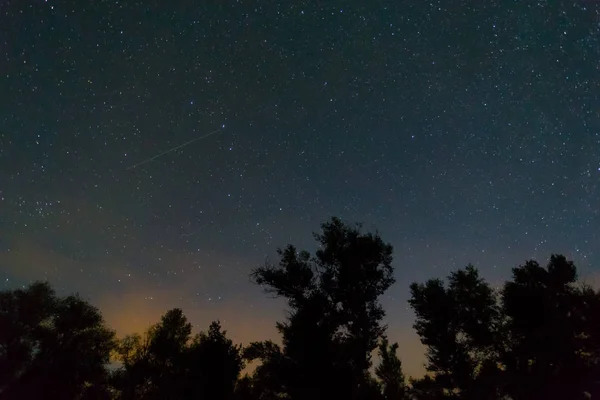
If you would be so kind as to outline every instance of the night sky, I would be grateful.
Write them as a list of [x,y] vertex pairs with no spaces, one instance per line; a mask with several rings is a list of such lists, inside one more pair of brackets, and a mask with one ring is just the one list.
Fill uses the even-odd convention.
[[331,215],[362,223],[394,245],[397,282],[384,297],[390,339],[401,342],[399,352],[408,375],[422,374],[423,350],[411,326],[413,317],[407,303],[409,283],[445,275],[472,262],[494,286],[510,276],[510,269],[532,256],[544,262],[552,252],[565,254],[576,262],[582,279],[600,283],[600,145],[600,4],[596,1],[271,1],[65,1],[1,0],[0,11],[0,289],[16,288],[37,279],[47,280],[62,294],[77,292],[99,307],[119,335],[144,330],[169,308],[180,306],[199,331],[218,317],[237,343],[277,337],[273,323],[284,316],[282,302],[270,298],[248,280],[249,272],[289,242],[313,252],[315,245],[311,234]]

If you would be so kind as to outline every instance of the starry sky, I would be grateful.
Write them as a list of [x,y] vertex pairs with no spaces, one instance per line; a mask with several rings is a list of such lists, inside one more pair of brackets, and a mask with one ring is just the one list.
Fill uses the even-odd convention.
[[251,269],[274,257],[276,248],[290,243],[311,251],[316,248],[311,235],[330,215],[362,223],[394,245],[397,282],[384,297],[390,339],[399,341],[406,374],[421,375],[424,351],[411,327],[413,316],[407,304],[409,283],[445,275],[472,262],[494,286],[510,276],[510,269],[532,256],[544,262],[553,251],[573,258],[586,282],[600,281],[600,4],[591,0],[563,1],[232,1],[1,0],[0,11],[0,289],[16,288],[38,279],[47,280],[61,293],[77,292],[97,305],[120,335],[145,329],[170,307],[181,307],[197,329],[204,329],[218,317],[232,338],[240,343],[276,337],[274,322],[283,317],[283,303],[262,293],[247,277]]

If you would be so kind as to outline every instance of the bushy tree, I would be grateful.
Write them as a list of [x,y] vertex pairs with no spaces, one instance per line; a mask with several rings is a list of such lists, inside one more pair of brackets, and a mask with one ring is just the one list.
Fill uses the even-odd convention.
[[232,399],[238,377],[244,366],[241,353],[241,347],[233,344],[221,327],[219,322],[213,322],[207,332],[202,332],[192,337],[192,327],[180,309],[171,309],[164,315],[159,323],[151,327],[144,337],[137,335],[128,336],[121,340],[118,347],[118,357],[124,366],[114,375],[114,382],[120,393],[121,399],[186,399],[209,398],[221,400]]
[[99,311],[88,303],[77,296],[58,297],[47,283],[37,282],[27,288],[0,292],[0,398],[11,399],[21,398],[70,399],[108,395],[106,386],[108,375],[106,367],[115,343],[113,332],[107,328]]
[[421,378],[410,380],[409,399],[414,400],[446,400],[453,397],[438,383],[437,383],[435,378],[429,375],[427,375]]
[[581,341],[582,345],[578,352],[586,366],[586,371],[583,377],[586,391],[592,399],[600,399],[600,292],[594,290],[584,284],[581,288],[581,300],[580,317],[583,322],[583,331],[579,337]]
[[195,337],[187,352],[187,369],[188,393],[194,394],[189,398],[209,398],[221,400],[233,399],[238,379],[244,365],[241,346],[233,344],[232,340],[226,337],[226,331],[222,330],[220,323],[215,320],[210,326],[207,332],[202,332]]
[[172,309],[163,315],[160,322],[152,326],[143,338],[137,335],[129,336],[123,339],[119,344],[117,353],[120,360],[123,364],[122,370],[115,374],[115,384],[121,391],[122,399],[178,399],[182,396],[185,354],[191,335],[191,325],[187,320],[180,309]]
[[267,264],[253,271],[253,279],[269,292],[286,299],[289,309],[288,319],[276,325],[283,338],[283,349],[268,343],[252,345],[246,354],[249,359],[260,358],[263,364],[256,372],[256,380],[264,384],[268,391],[294,399],[321,398],[367,398],[379,390],[368,371],[371,365],[371,354],[386,329],[381,323],[384,313],[378,299],[394,281],[392,265],[392,246],[384,242],[378,234],[362,233],[359,226],[351,227],[335,217],[322,225],[322,232],[314,235],[319,247],[314,257],[304,251],[299,253],[292,244],[278,252],[280,259],[278,265]]
[[589,328],[594,329],[585,318],[585,307],[586,295],[582,288],[576,286],[577,274],[575,265],[560,255],[552,255],[545,269],[533,260],[513,269],[513,279],[505,284],[502,295],[503,311],[506,315],[508,336],[507,349],[502,360],[505,365],[510,394],[515,400],[524,399],[583,399],[585,391],[589,389],[588,374],[589,365],[582,352],[585,347],[586,333]]
[[437,386],[443,388],[446,394],[460,395],[460,398],[471,399],[495,398],[497,394],[493,390],[489,394],[481,384],[481,379],[489,379],[489,375],[493,373],[498,355],[496,347],[498,342],[501,320],[496,298],[492,289],[480,276],[473,266],[469,265],[464,269],[451,273],[448,279],[450,284],[446,287],[440,279],[432,279],[423,284],[411,284],[411,298],[409,302],[416,315],[415,329],[421,338],[422,343],[427,346],[427,370],[434,374]]
[[387,338],[383,338],[379,346],[379,351],[380,363],[375,369],[375,373],[381,384],[383,397],[386,400],[401,400],[406,398],[407,394],[407,387],[404,374],[403,374],[401,362],[397,355],[398,343],[390,345]]
[[498,300],[492,290],[471,266],[451,274],[447,289],[440,280],[430,280],[424,284],[411,284],[411,304],[417,317],[415,327],[423,343],[427,346],[428,368],[432,376],[415,384],[422,397],[425,390],[431,390],[431,398],[442,396],[463,399],[487,398],[492,399],[506,397],[514,400],[529,399],[580,399],[598,395],[599,383],[600,294],[578,284],[575,265],[563,256],[553,254],[545,268],[532,260],[514,269],[512,280],[505,283]]
[[[143,335],[131,335],[117,341],[105,324],[98,310],[77,296],[58,297],[47,283],[35,283],[26,288],[0,292],[0,399],[203,399],[230,400],[331,399],[390,400],[493,399],[516,400],[600,398],[600,293],[578,282],[575,265],[562,256],[552,255],[545,268],[532,260],[514,269],[512,277],[497,294],[472,265],[451,273],[445,283],[437,278],[411,285],[410,304],[416,314],[415,327],[427,349],[427,376],[406,383],[396,345],[388,343],[379,298],[392,283],[392,247],[375,234],[365,234],[335,218],[322,225],[322,233],[315,235],[319,247],[314,256],[289,246],[279,252],[279,264],[268,264],[253,271],[253,279],[268,291],[287,300],[288,317],[276,325],[283,338],[281,346],[269,341],[251,343],[245,348],[232,342],[217,320],[207,330],[192,336],[192,326],[180,309],[169,310]],[[239,379],[246,360],[260,360],[253,374]],[[109,374],[107,367],[112,350],[122,367]],[[371,352],[379,350],[379,363],[371,374]]]

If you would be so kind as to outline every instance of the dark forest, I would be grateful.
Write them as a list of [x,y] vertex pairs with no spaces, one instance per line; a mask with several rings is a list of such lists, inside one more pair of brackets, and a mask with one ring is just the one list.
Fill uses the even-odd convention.
[[21,289],[0,292],[0,399],[217,399],[221,400],[416,399],[600,399],[600,293],[578,281],[576,266],[562,255],[551,255],[545,266],[532,259],[512,270],[512,278],[495,291],[471,264],[444,278],[412,283],[409,303],[415,315],[414,327],[426,349],[427,376],[407,379],[402,370],[402,344],[388,340],[380,298],[391,285],[409,284],[394,281],[393,248],[376,233],[364,232],[360,225],[352,225],[332,217],[314,235],[318,249],[314,255],[290,245],[278,250],[279,260],[254,269],[250,278],[268,294],[287,300],[287,319],[275,322],[281,337],[242,345],[231,342],[218,320],[196,335],[181,309],[168,310],[147,332],[120,338],[105,323],[100,311],[77,295],[59,297],[47,282],[37,282]]

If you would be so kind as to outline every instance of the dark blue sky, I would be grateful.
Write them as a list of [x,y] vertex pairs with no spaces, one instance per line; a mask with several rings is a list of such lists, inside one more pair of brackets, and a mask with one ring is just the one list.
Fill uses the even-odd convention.
[[[248,272],[289,242],[313,251],[312,231],[333,214],[377,230],[395,246],[396,284],[384,298],[391,339],[400,341],[400,354],[410,375],[421,373],[422,350],[412,329],[412,315],[406,303],[409,283],[439,276],[473,262],[494,285],[509,277],[511,268],[533,256],[544,262],[552,252],[563,253],[576,262],[582,277],[593,283],[600,261],[600,7],[597,1],[377,1],[367,2],[345,1],[172,1],[3,1],[0,7],[0,273],[5,289],[46,278],[62,292],[78,291],[99,307],[120,334],[144,329],[170,307],[179,306],[200,329],[218,317],[238,342],[275,337],[274,322],[283,315],[281,303],[269,298],[249,282]],[[196,138],[191,144],[150,159]]]

